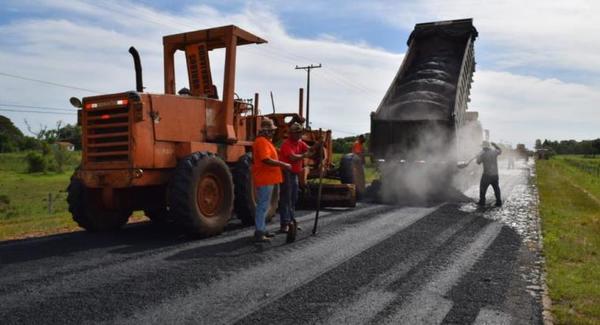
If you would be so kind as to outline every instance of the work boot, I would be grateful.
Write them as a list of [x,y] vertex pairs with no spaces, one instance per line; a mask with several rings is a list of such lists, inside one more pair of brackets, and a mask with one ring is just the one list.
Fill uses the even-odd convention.
[[495,206],[497,207],[501,207],[503,205],[502,201],[496,201]]
[[485,201],[479,201],[478,200],[477,205],[481,207],[486,205]]
[[275,234],[274,234],[270,232],[266,231],[264,234],[264,236],[268,238],[272,238],[275,237]]
[[271,240],[271,238],[267,237],[264,232],[259,231],[255,231],[254,238],[254,242],[259,243],[266,242],[270,242]]

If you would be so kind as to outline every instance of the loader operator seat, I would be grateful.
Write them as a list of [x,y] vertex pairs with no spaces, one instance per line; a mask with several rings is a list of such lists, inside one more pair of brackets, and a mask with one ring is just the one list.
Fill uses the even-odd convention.
[[209,98],[217,99],[218,100],[219,98],[216,85],[213,84],[212,87],[213,91],[213,95],[209,96]]
[[[183,87],[178,91],[178,95],[183,96],[191,96],[191,91],[187,87]],[[213,94],[212,94],[206,97],[214,99],[219,99],[218,96],[217,89],[215,85],[213,85]]]

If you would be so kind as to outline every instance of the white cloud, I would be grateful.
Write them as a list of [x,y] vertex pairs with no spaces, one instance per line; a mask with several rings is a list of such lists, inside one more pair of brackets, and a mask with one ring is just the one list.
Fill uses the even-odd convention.
[[371,15],[401,29],[412,29],[415,23],[440,20],[467,18],[474,17],[474,23],[480,33],[479,46],[492,47],[496,53],[494,60],[505,68],[526,68],[535,67],[547,69],[555,69],[559,68],[591,72],[600,75],[600,58],[597,54],[600,50],[600,26],[597,22],[600,15],[600,3],[591,0],[557,1],[536,0],[526,1],[517,0],[491,1],[457,0],[453,1],[437,0],[427,0],[412,2],[384,0],[380,1],[363,2],[353,11]]
[[596,131],[600,121],[600,112],[597,108],[597,104],[600,100],[600,90],[580,84],[566,83],[556,79],[541,79],[529,76],[521,76],[504,72],[479,70],[476,74],[472,90],[472,101],[469,109],[479,111],[483,126],[491,129],[491,136],[497,140],[502,139],[513,144],[523,142],[531,145],[536,138],[561,139],[587,139],[600,136]]

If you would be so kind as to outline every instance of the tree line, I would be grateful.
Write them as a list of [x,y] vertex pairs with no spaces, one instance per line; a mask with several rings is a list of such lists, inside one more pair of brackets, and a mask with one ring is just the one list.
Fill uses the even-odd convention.
[[58,122],[55,128],[51,129],[45,126],[40,126],[40,130],[34,131],[29,124],[25,121],[32,136],[24,135],[13,123],[10,119],[4,116],[0,115],[0,153],[13,152],[32,150],[40,150],[46,144],[54,144],[57,142],[67,142],[73,144],[76,150],[81,150],[81,129],[79,126],[70,124],[62,125],[62,122]]
[[543,140],[537,139],[535,145],[535,150],[544,149],[549,150],[557,154],[569,154],[592,155],[600,155],[600,138],[592,140],[584,140],[580,141],[572,140],[568,140],[552,141],[547,139]]
[[28,153],[24,157],[27,164],[27,171],[32,173],[52,171],[57,172],[63,172],[65,168],[77,162],[79,158],[77,153],[70,152],[62,145],[58,142],[66,142],[72,144],[75,150],[81,150],[81,128],[76,125],[62,125],[62,122],[58,122],[55,129],[48,129],[48,127],[42,126],[35,132],[25,120],[28,130],[33,136],[26,136],[15,126],[11,120],[4,116],[0,116],[0,153],[20,152],[23,151]]

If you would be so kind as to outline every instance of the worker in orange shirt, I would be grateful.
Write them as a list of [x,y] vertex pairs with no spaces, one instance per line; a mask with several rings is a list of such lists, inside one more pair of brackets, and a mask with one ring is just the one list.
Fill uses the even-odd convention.
[[280,188],[279,215],[280,213],[280,228],[279,232],[287,233],[292,222],[295,218],[295,207],[298,198],[299,182],[299,178],[304,171],[303,160],[315,155],[317,150],[320,149],[321,144],[319,141],[310,147],[301,139],[304,130],[299,123],[294,123],[289,127],[288,137],[283,143],[280,148],[280,157],[281,161],[291,164],[292,168],[288,171],[284,171],[283,175],[284,181]]
[[365,139],[364,135],[359,135],[357,139],[353,144],[352,149],[352,153],[360,157],[362,162],[364,163],[364,152],[363,145],[365,141]]
[[291,165],[285,162],[279,161],[277,151],[271,141],[276,128],[272,120],[266,118],[261,121],[261,129],[253,145],[253,162],[252,175],[255,188],[257,201],[255,215],[255,234],[254,238],[256,242],[268,242],[274,236],[267,232],[265,220],[274,187],[274,185],[279,184],[283,181],[282,173],[281,169],[291,170]]

